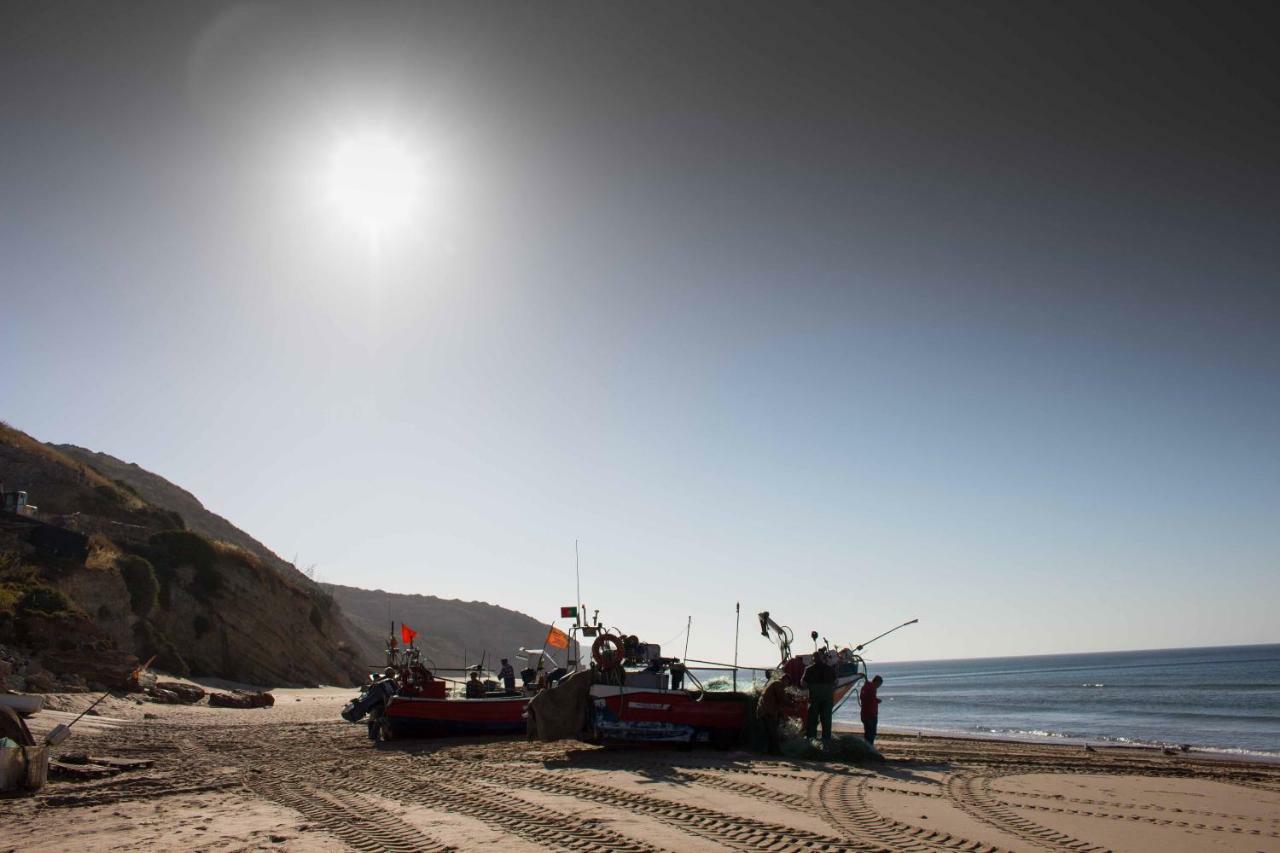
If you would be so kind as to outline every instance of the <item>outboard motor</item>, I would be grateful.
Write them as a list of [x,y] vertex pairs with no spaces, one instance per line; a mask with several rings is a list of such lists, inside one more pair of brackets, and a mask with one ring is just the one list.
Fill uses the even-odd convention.
[[360,696],[348,702],[341,712],[342,718],[353,723],[358,722],[377,707],[385,704],[395,693],[397,689],[395,682],[390,678],[377,681],[364,688]]

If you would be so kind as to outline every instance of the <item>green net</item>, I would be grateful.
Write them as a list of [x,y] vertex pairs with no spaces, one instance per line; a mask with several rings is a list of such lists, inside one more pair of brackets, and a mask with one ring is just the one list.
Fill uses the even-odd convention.
[[782,726],[781,737],[781,749],[784,756],[796,760],[814,760],[855,764],[880,763],[884,761],[883,755],[859,736],[847,734],[834,734],[830,741],[824,741],[819,738],[807,738],[799,721],[791,720]]

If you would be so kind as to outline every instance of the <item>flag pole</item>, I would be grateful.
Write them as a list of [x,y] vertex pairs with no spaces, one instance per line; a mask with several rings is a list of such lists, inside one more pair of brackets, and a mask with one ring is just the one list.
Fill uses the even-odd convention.
[[541,666],[543,658],[546,654],[547,641],[548,641],[555,626],[555,621],[553,620],[549,625],[549,629],[546,636],[544,638],[544,642],[538,660],[538,666]]

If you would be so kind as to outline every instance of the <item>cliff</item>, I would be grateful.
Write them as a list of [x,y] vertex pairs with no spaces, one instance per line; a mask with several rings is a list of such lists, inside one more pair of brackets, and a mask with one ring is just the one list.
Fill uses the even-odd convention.
[[237,543],[213,538],[197,529],[189,529],[181,512],[149,502],[137,488],[5,424],[0,424],[0,480],[8,490],[25,490],[40,512],[35,519],[0,513],[0,677],[7,687],[41,691],[114,685],[140,660],[156,656],[156,666],[171,673],[218,677],[267,685],[351,683],[361,676],[353,640],[330,594],[295,571],[284,570]]

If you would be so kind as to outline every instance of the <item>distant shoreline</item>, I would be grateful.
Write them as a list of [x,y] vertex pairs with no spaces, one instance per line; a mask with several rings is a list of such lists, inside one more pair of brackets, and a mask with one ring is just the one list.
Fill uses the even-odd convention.
[[[900,737],[908,737],[918,734],[927,739],[1005,743],[1067,748],[1090,746],[1098,750],[1146,753],[1161,752],[1170,745],[1131,742],[1120,743],[1113,740],[1058,736],[1042,736],[950,730],[920,727],[879,726],[878,733]],[[1280,764],[1280,753],[1207,747],[1192,744],[1190,749],[1183,754],[1193,757],[1247,764]],[[859,724],[837,720],[832,723],[834,732],[860,735],[863,730]]]
[[955,663],[967,663],[989,661],[1028,660],[1075,657],[1136,654],[1155,654],[1173,652],[1219,651],[1231,649],[1256,649],[1273,647],[1280,651],[1280,642],[1232,644],[1159,648],[1114,649],[1099,651],[1056,652],[998,656],[988,656],[891,660],[874,660],[874,666],[895,666],[907,664]]

